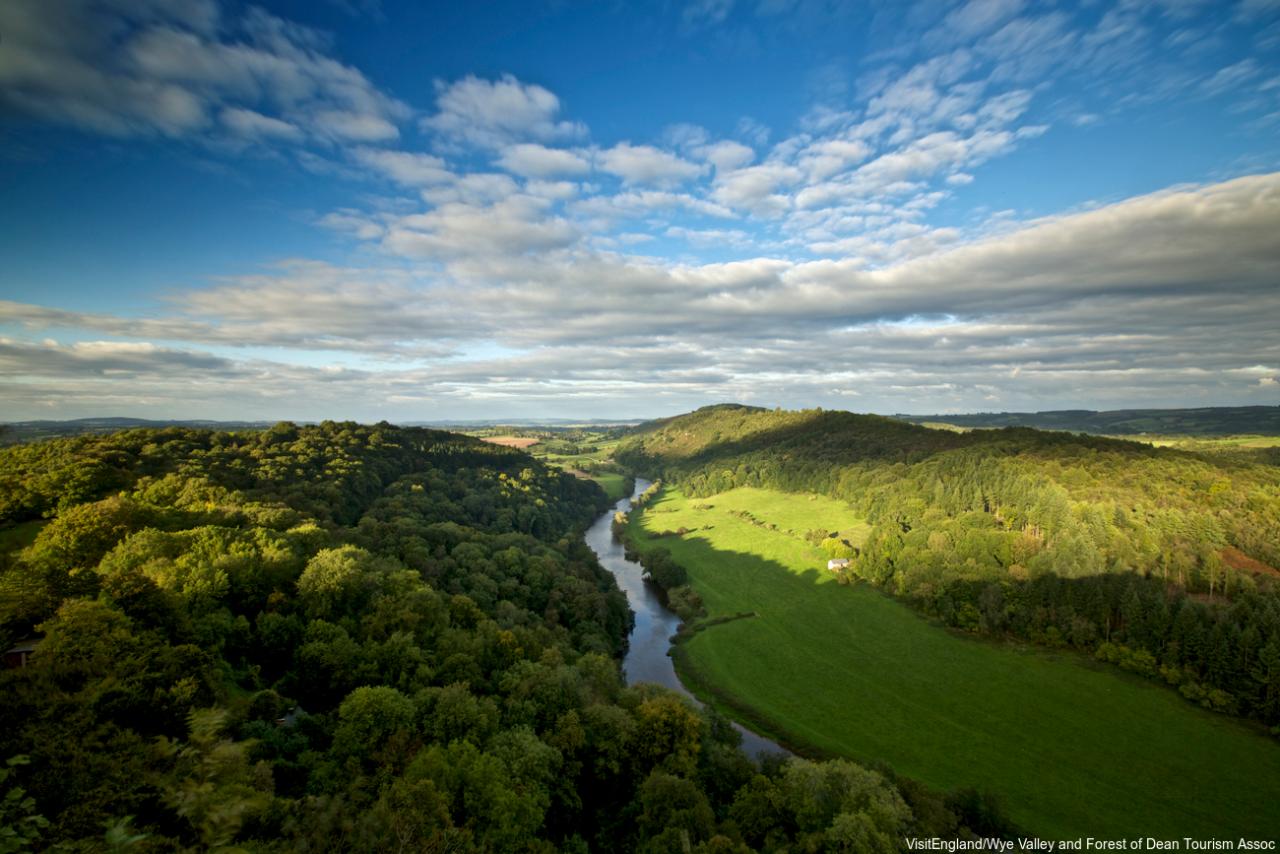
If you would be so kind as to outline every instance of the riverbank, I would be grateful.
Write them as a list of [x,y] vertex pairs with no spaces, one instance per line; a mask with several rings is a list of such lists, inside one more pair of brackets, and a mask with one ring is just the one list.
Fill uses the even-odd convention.
[[[670,653],[672,637],[677,634],[682,619],[666,607],[660,589],[643,578],[643,569],[638,563],[627,558],[624,545],[613,536],[612,525],[615,512],[630,512],[632,498],[642,494],[651,486],[649,481],[636,479],[631,496],[619,500],[612,508],[601,515],[585,534],[585,540],[603,567],[612,573],[626,596],[635,616],[634,628],[629,638],[629,649],[623,661],[623,673],[627,683],[650,682],[672,689],[700,705],[703,701],[687,689],[679,677]],[[780,745],[734,722],[734,727],[743,738],[742,749],[755,758],[772,753],[790,753]]]

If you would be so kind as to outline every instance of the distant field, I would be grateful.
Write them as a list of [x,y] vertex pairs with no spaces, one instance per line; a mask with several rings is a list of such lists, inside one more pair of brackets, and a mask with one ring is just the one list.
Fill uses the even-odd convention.
[[[598,434],[587,433],[575,442],[559,441],[548,442],[529,452],[545,463],[597,482],[611,499],[616,501],[624,496],[625,475],[611,462],[611,453],[618,443],[616,439],[604,439]],[[583,451],[583,447],[593,449]]]
[[625,487],[626,477],[620,473],[610,472],[601,472],[588,476],[600,485],[611,500],[616,501],[626,496]]
[[522,449],[528,448],[539,443],[539,439],[535,437],[494,436],[492,437],[484,437],[482,441],[504,446]]
[[[671,489],[631,521],[640,547],[667,547],[688,570],[712,617],[754,610],[758,616],[714,626],[695,635],[678,658],[683,678],[707,700],[749,707],[764,730],[785,741],[867,761],[886,760],[900,772],[946,790],[973,785],[998,794],[1013,819],[1046,838],[1128,835],[1277,838],[1280,829],[1280,745],[1236,721],[1196,709],[1170,690],[1071,654],[1057,654],[960,637],[930,624],[897,602],[865,586],[842,587],[826,572],[824,556],[793,533],[826,526],[855,541],[864,523],[839,501],[742,488],[703,499],[688,499]],[[646,532],[697,528],[687,536],[646,539]],[[733,515],[730,510],[746,510],[778,531]]]
[[1146,442],[1158,447],[1171,447],[1192,450],[1210,450],[1218,448],[1264,449],[1280,447],[1280,436],[1239,435],[1216,437],[1156,436],[1121,437]]

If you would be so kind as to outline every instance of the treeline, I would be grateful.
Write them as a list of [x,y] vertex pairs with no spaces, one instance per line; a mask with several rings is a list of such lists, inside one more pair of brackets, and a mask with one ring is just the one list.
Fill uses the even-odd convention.
[[517,451],[435,431],[328,423],[242,434],[176,429],[70,439],[0,450],[0,514],[8,522],[48,520],[32,545],[12,555],[0,578],[0,642],[34,641],[29,665],[0,673],[0,797],[7,850],[264,851],[697,851],[895,850],[904,834],[947,837],[1010,831],[981,797],[944,797],[847,762],[750,762],[727,721],[655,686],[624,687],[618,663],[632,621],[624,597],[581,540],[580,531],[606,503],[596,486],[544,467]]
[[939,423],[972,428],[1019,426],[1048,430],[1063,430],[1110,435],[1158,434],[1185,436],[1216,436],[1249,434],[1280,435],[1280,406],[1250,406],[1177,409],[1148,409],[1103,411],[1065,410],[1028,413],[979,413],[958,415],[894,416],[901,420],[916,423]]
[[[624,545],[626,559],[640,564],[644,578],[657,586],[660,590],[664,604],[681,618],[680,635],[684,636],[693,632],[697,621],[706,616],[706,611],[700,596],[689,583],[687,570],[675,560],[668,549],[656,548],[642,552],[636,549],[629,530],[630,520],[629,512],[616,511],[611,522],[611,530],[613,537]],[[661,485],[655,482],[640,497],[645,501],[633,502],[633,508],[645,506],[660,491]],[[671,536],[682,536],[689,532],[682,528],[677,531],[665,531],[650,535],[656,538]]]
[[1135,673],[1168,683],[1190,700],[1211,709],[1255,718],[1273,725],[1280,723],[1280,597],[1245,591],[1227,606],[1212,607],[1170,589],[1162,580],[1126,573],[1064,579],[1049,574],[1032,580],[995,582],[944,580],[910,594],[926,613],[955,628],[998,636],[1010,636],[1054,647],[1071,647]]
[[[1280,723],[1266,680],[1274,678],[1254,660],[1231,673],[1201,657],[1242,650],[1235,637],[1261,653],[1277,642],[1275,583],[1224,558],[1234,549],[1265,563],[1280,564],[1280,468],[1235,459],[1167,450],[1095,437],[1012,428],[963,434],[925,429],[878,417],[819,411],[785,412],[713,406],[640,432],[621,445],[615,456],[641,474],[667,479],[692,496],[707,496],[742,485],[821,493],[847,502],[873,525],[862,549],[842,552],[853,560],[849,572],[918,603],[953,624],[975,629],[974,610],[982,610],[974,597],[1027,589],[1053,598],[1029,619],[992,622],[986,630],[1051,641],[1050,627],[1088,651],[1110,642],[1106,615],[1122,612],[1130,589],[1101,577],[1116,574],[1152,580],[1141,589],[1159,592],[1169,612],[1187,613],[1215,643],[1169,645],[1169,637],[1122,644],[1146,651],[1185,694],[1216,707]],[[1078,615],[1068,591],[1089,587],[1103,616],[1090,634],[1081,626],[1067,632]],[[1198,603],[1196,593],[1215,601],[1229,596],[1232,605]],[[1103,657],[1124,658],[1109,646]],[[1052,614],[1068,614],[1064,625]]]

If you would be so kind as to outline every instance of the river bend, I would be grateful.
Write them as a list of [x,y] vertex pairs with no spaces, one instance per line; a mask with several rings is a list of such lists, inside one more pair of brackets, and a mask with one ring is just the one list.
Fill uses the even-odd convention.
[[[682,684],[677,676],[669,653],[670,639],[676,632],[681,622],[680,618],[663,604],[656,587],[642,578],[642,566],[626,558],[623,545],[613,537],[611,525],[615,510],[626,512],[631,509],[631,498],[640,495],[651,483],[637,477],[633,496],[619,500],[612,509],[604,513],[586,532],[585,540],[595,553],[601,565],[614,575],[618,585],[624,592],[635,615],[635,624],[629,639],[629,648],[623,662],[624,676],[628,683],[645,682],[657,683],[680,693],[697,703],[701,704]],[[779,745],[733,722],[733,726],[742,736],[742,747],[752,758],[771,753],[790,754]]]

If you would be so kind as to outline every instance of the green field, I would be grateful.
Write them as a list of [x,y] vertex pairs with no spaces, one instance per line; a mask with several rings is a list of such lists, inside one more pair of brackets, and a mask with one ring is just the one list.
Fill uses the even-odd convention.
[[564,453],[560,449],[567,443],[552,441],[530,447],[527,452],[545,463],[593,480],[602,487],[612,501],[624,497],[626,476],[612,463],[611,455],[619,440],[605,439],[599,434],[588,433],[576,440],[581,445],[595,447],[594,451],[583,453]]
[[600,485],[611,500],[615,501],[626,496],[625,486],[627,478],[620,473],[605,471],[590,474],[590,478]]
[[518,428],[496,426],[460,431],[465,435],[488,440],[498,437],[537,439],[536,443],[525,447],[517,446],[538,460],[579,477],[595,481],[613,502],[626,495],[626,476],[612,460],[612,454],[619,442],[610,431],[590,428],[557,429],[545,428]]
[[[695,635],[678,658],[685,683],[718,706],[747,706],[756,723],[785,742],[865,761],[886,761],[901,773],[945,790],[972,785],[997,794],[1013,820],[1046,839],[1110,836],[1280,838],[1280,744],[1235,720],[1199,710],[1168,689],[1078,656],[986,642],[951,634],[869,587],[837,585],[825,569],[825,556],[792,533],[825,526],[856,542],[862,524],[847,507],[829,499],[741,488],[705,499],[688,499],[672,489],[631,520],[638,547],[667,547],[688,570],[712,617],[754,610],[758,616],[709,627]],[[756,519],[777,524],[776,531],[731,514],[748,509]],[[655,540],[646,535],[681,527],[692,533]]]

